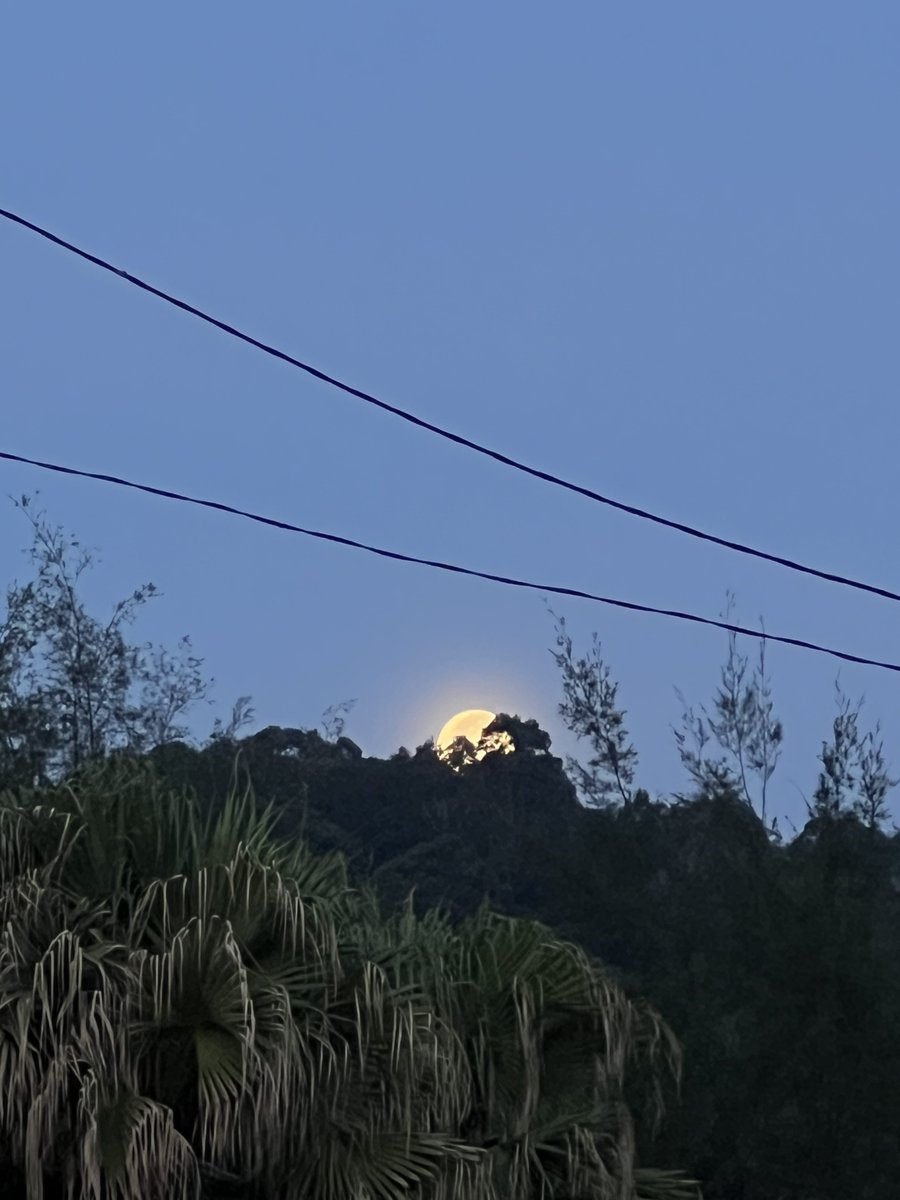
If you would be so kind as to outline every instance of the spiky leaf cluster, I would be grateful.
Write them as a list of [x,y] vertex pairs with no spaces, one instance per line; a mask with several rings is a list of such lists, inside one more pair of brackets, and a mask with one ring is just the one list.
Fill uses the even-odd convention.
[[213,817],[204,818],[191,798],[164,790],[147,770],[119,765],[85,773],[74,787],[6,796],[0,807],[0,1128],[5,1155],[27,1198],[250,1197],[343,1200],[566,1197],[631,1198],[695,1194],[678,1178],[635,1170],[630,1116],[622,1098],[628,1066],[641,1059],[657,1080],[678,1071],[677,1047],[658,1016],[631,1001],[583,953],[537,925],[482,913],[458,928],[436,913],[383,918],[371,897],[349,888],[343,861],[275,840],[272,812],[258,812],[251,792],[235,790]]

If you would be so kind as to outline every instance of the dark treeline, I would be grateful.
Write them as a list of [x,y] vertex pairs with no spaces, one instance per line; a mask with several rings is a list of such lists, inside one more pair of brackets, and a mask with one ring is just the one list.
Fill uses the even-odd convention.
[[[252,712],[244,700],[204,744],[190,744],[183,714],[207,692],[200,664],[187,645],[174,654],[129,644],[126,626],[153,589],[140,589],[106,623],[90,617],[78,598],[78,579],[90,560],[34,515],[36,580],[10,591],[0,650],[0,776],[19,814],[26,795],[58,803],[66,780],[73,795],[102,766],[136,764],[156,781],[146,794],[190,795],[199,828],[210,830],[249,784],[259,813],[272,809],[266,837],[330,864],[338,850],[357,886],[371,887],[384,913],[398,912],[412,895],[409,921],[433,922],[441,909],[453,929],[484,918],[484,906],[585,950],[624,994],[660,1013],[680,1043],[683,1059],[680,1095],[660,1127],[642,1100],[656,1067],[638,1061],[622,1084],[635,1119],[636,1161],[683,1170],[701,1182],[706,1200],[884,1200],[896,1195],[900,1169],[900,839],[889,825],[887,799],[892,785],[877,727],[865,729],[859,709],[840,694],[831,736],[823,745],[807,822],[787,840],[773,817],[770,785],[783,739],[763,656],[751,663],[731,640],[719,688],[707,710],[686,708],[677,743],[692,786],[685,795],[653,800],[645,791],[613,677],[596,642],[582,655],[557,618],[555,652],[562,685],[561,715],[586,749],[579,762],[562,763],[536,722],[503,715],[490,732],[513,740],[512,755],[459,743],[443,757],[429,744],[385,760],[365,757],[344,731],[340,714],[322,731],[275,728],[244,734]],[[602,1192],[572,1190],[572,1179],[551,1194],[569,1200]],[[647,1176],[642,1190],[616,1194],[658,1196]]]
[[[853,812],[815,816],[788,845],[779,844],[738,793],[699,794],[678,803],[653,802],[644,794],[602,809],[582,806],[559,760],[540,748],[489,756],[454,773],[428,749],[387,760],[364,758],[348,739],[329,744],[315,732],[270,728],[240,742],[240,763],[261,798],[278,806],[284,832],[300,833],[318,850],[342,849],[358,877],[371,880],[385,900],[396,903],[412,891],[421,910],[440,905],[459,918],[474,911],[485,898],[499,911],[543,921],[611,966],[629,993],[645,995],[667,1018],[683,1046],[683,1092],[654,1143],[654,1160],[682,1166],[704,1182],[704,1196],[718,1200],[840,1200],[848,1196],[888,1200],[900,1174],[900,838],[869,827]],[[226,794],[234,768],[234,747],[224,742],[199,751],[172,745],[154,755],[166,774],[209,798]],[[505,725],[516,736],[522,725],[511,718]]]

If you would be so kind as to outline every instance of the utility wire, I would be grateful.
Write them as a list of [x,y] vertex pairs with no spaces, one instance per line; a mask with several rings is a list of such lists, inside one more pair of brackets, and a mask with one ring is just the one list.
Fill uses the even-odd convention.
[[33,466],[51,472],[104,482],[179,502],[219,511],[277,529],[360,550],[391,560],[419,565],[454,574],[481,579],[511,587],[583,599],[630,611],[657,615],[719,629],[764,641],[788,645],[828,655],[843,661],[900,673],[900,664],[871,659],[797,638],[773,634],[686,612],[664,609],[629,601],[602,596],[576,588],[533,582],[436,560],[423,558],[375,546],[339,535],[304,528],[284,521],[237,508],[222,502],[199,498],[103,473],[99,473],[34,459],[0,450],[0,460]]
[[516,470],[601,504],[701,540],[817,578],[900,602],[900,593],[879,586],[827,571],[735,541],[718,536],[689,525],[607,496],[553,474],[528,465],[512,457],[444,428],[362,390],[358,389],[275,347],[261,341],[237,328],[121,269],[9,210],[0,209],[0,216],[39,235],[52,243],[113,274],[269,355],[303,371],[317,379],[420,428]]

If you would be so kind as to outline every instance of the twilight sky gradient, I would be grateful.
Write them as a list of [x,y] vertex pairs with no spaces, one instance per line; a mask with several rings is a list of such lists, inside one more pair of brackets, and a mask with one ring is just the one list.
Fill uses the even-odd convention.
[[[163,3],[12,6],[0,51],[0,203],[324,369],[434,421],[618,498],[815,565],[900,589],[896,551],[900,148],[900,5],[890,2],[694,3],[500,2]],[[5,223],[0,226],[0,448],[194,493],[398,550],[716,616],[730,587],[744,621],[877,657],[900,660],[900,608],[680,537],[550,488],[434,439],[275,362]],[[373,755],[422,742],[459,708],[484,707],[536,717],[562,750],[548,617],[538,596],[386,562],[170,503],[3,465],[2,493],[40,492],[49,513],[104,553],[92,586],[99,605],[148,578],[164,590],[140,631],[169,642],[189,631],[216,678],[221,711],[240,693],[253,693],[260,723],[315,725],[327,704],[358,697],[347,732]],[[725,644],[715,632],[575,601],[558,605],[579,640],[600,632],[642,755],[642,782],[656,793],[684,786],[669,727],[679,715],[674,683],[694,702],[710,697]],[[834,660],[774,646],[769,657],[787,741],[772,806],[800,823],[833,711]],[[894,765],[900,767],[899,679],[870,669],[843,667],[841,681],[883,722]],[[28,530],[9,504],[0,504],[0,548],[6,579],[18,570]]]

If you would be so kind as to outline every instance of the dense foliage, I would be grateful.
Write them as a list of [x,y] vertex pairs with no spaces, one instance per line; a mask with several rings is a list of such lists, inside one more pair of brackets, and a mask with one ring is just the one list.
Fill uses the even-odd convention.
[[[599,957],[631,994],[645,994],[671,1024],[685,1052],[682,1098],[654,1142],[650,1125],[638,1123],[639,1145],[663,1163],[684,1166],[701,1181],[709,1200],[889,1200],[900,1177],[900,840],[872,827],[852,811],[815,815],[793,842],[781,845],[739,793],[723,791],[671,803],[653,802],[639,791],[629,804],[594,809],[580,804],[559,760],[544,752],[491,755],[454,772],[428,748],[386,761],[364,758],[347,738],[335,745],[308,731],[269,729],[240,742],[242,766],[266,798],[285,805],[282,830],[302,830],[319,850],[344,849],[358,878],[369,878],[385,900],[396,904],[413,889],[419,912],[440,904],[461,919],[488,897],[494,908],[523,919],[539,919]],[[220,743],[200,752],[173,745],[154,756],[172,778],[188,779],[210,796],[225,794],[233,765],[233,748]]]
[[[25,505],[33,523],[35,579],[10,589],[0,648],[0,862],[4,922],[0,950],[0,1172],[10,1195],[174,1195],[175,1180],[208,1196],[466,1196],[678,1196],[676,1178],[635,1168],[634,1161],[687,1169],[709,1200],[887,1200],[898,1193],[900,1149],[900,835],[889,832],[890,776],[879,731],[841,691],[804,826],[786,843],[771,812],[771,783],[784,737],[762,649],[752,662],[734,638],[710,705],[685,707],[676,742],[691,790],[656,801],[640,788],[640,762],[599,641],[581,655],[558,617],[554,653],[564,690],[560,713],[587,752],[564,766],[535,722],[501,715],[489,735],[512,739],[516,753],[479,755],[465,742],[442,759],[429,744],[386,760],[367,758],[344,733],[341,705],[317,731],[269,728],[245,737],[246,700],[204,745],[185,741],[188,709],[207,693],[200,663],[186,645],[172,653],[128,641],[127,627],[154,589],[140,588],[102,621],[89,615],[78,588],[89,558]],[[659,1126],[660,1085],[679,1063],[670,1027],[683,1051],[682,1097]]]
[[142,608],[158,594],[153,583],[143,584],[115,603],[105,618],[90,613],[83,596],[83,579],[95,557],[62,529],[51,524],[27,496],[16,502],[32,528],[32,542],[28,555],[31,578],[24,584],[13,582],[7,589],[6,610],[0,625],[0,776],[6,783],[43,784],[115,751],[141,752],[187,734],[186,716],[191,707],[205,697],[208,685],[187,637],[174,650],[130,640],[129,633]]
[[301,841],[280,842],[250,793],[231,792],[208,820],[189,796],[161,787],[151,769],[121,763],[84,772],[65,786],[39,793],[7,793],[0,806],[0,1194],[19,1197],[256,1197],[268,1200],[394,1200],[406,1196],[484,1200],[592,1197],[629,1200],[689,1197],[696,1191],[669,1172],[636,1168],[626,1083],[633,1075],[658,1116],[665,1080],[678,1073],[678,1050],[668,1028],[645,1003],[633,1001],[587,954],[533,922],[511,920],[482,910],[458,926],[433,911],[418,917],[409,906],[385,919],[371,897],[349,887],[341,857],[312,855]]

